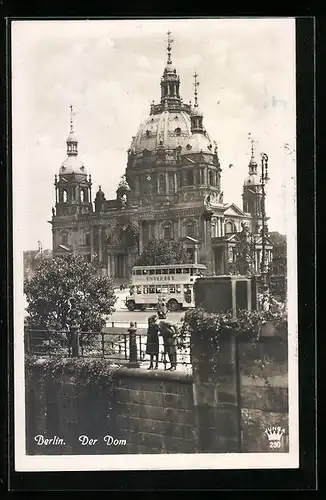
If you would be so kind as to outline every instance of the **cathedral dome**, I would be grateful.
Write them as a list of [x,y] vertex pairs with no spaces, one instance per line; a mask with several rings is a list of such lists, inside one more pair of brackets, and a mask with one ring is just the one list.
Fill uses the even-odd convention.
[[192,108],[191,112],[191,116],[198,116],[203,117],[203,113],[201,109],[197,106],[196,108],[196,106]]
[[183,111],[162,111],[162,113],[150,115],[148,119],[142,123],[133,141],[133,146],[135,153],[141,153],[145,150],[153,151],[160,148],[172,150],[180,146],[182,147],[186,145],[192,135],[191,130],[191,124],[189,115]]
[[260,179],[260,177],[256,174],[250,174],[245,178],[244,182],[244,186],[257,186],[261,184]]
[[182,154],[189,154],[202,152],[205,153],[213,153],[214,151],[212,142],[207,132],[205,134],[199,133],[194,133],[190,136],[189,140],[184,143],[182,151]]
[[81,174],[85,174],[86,176],[87,172],[86,169],[83,163],[78,157],[79,156],[75,156],[71,155],[73,156],[68,156],[61,165],[59,173],[62,174],[70,174],[74,173]]

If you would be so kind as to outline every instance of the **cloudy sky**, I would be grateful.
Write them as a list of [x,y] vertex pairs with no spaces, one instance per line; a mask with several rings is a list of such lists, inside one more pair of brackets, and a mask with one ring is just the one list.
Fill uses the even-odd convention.
[[79,153],[93,179],[93,194],[101,184],[107,198],[114,197],[116,186],[126,166],[127,149],[140,124],[148,115],[151,101],[160,102],[160,80],[166,61],[166,34],[170,29],[173,39],[172,60],[180,75],[183,102],[193,99],[193,73],[199,73],[199,103],[204,113],[204,125],[218,144],[222,170],[222,186],[225,201],[232,201],[242,207],[241,191],[250,155],[249,131],[257,142],[257,160],[261,151],[268,153],[270,181],[268,187],[267,210],[270,217],[269,229],[286,232],[285,208],[289,197],[289,183],[294,174],[294,158],[285,153],[284,142],[295,146],[295,28],[293,19],[197,19],[193,20],[15,21],[12,27],[13,163],[14,212],[16,228],[24,232],[24,249],[37,248],[37,241],[41,240],[44,248],[52,248],[51,227],[47,222],[51,217],[51,208],[54,204],[54,177],[66,156],[66,140],[69,130],[69,104],[75,108],[75,130],[79,140]]

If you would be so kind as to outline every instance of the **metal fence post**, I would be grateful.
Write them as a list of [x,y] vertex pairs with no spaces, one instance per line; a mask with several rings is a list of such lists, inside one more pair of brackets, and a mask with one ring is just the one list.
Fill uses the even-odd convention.
[[70,327],[71,339],[71,356],[74,357],[78,357],[79,355],[79,328],[80,328],[79,324],[75,321],[73,321]]
[[140,366],[137,360],[137,346],[136,337],[137,327],[135,323],[131,321],[129,329],[128,327],[129,337],[129,360],[128,367],[131,368],[137,368]]

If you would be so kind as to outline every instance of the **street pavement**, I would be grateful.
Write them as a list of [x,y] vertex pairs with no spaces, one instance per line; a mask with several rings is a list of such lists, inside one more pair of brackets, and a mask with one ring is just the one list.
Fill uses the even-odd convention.
[[[117,297],[117,301],[115,305],[115,312],[107,317],[107,326],[111,326],[112,322],[116,323],[116,326],[129,326],[130,322],[137,322],[138,327],[147,327],[148,323],[148,318],[152,315],[156,313],[156,309],[147,309],[144,311],[129,311],[125,305],[125,299],[129,294],[128,290],[124,291],[120,291],[119,289],[115,289],[115,293]],[[166,317],[167,321],[174,323],[181,323],[182,318],[184,317],[185,311],[178,311],[176,312],[168,312]]]

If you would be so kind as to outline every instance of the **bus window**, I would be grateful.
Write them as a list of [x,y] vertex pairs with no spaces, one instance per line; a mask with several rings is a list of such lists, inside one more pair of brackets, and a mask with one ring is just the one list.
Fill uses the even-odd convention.
[[176,293],[181,293],[181,285],[176,285]]
[[170,294],[172,294],[176,293],[175,290],[175,286],[173,285],[169,285],[169,290]]
[[160,294],[162,289],[161,285],[157,285],[156,288],[156,293],[159,294]]
[[184,268],[183,270],[183,274],[189,274],[189,268]]
[[168,274],[169,270],[170,269],[162,269],[162,274]]
[[162,289],[161,293],[166,294],[169,292],[169,289],[167,285],[163,285],[161,291]]
[[173,268],[169,269],[169,274],[175,274],[175,270],[176,269]]
[[143,274],[142,273],[142,270],[136,270],[134,274],[139,275]]
[[154,275],[155,273],[155,269],[149,269],[149,275]]
[[141,271],[143,275],[147,275],[148,273],[149,272],[145,269]]
[[136,288],[137,290],[137,294],[141,294],[142,293],[141,290],[141,286],[137,286]]
[[195,271],[192,267],[190,270],[190,275],[193,276],[194,275],[194,271]]
[[148,287],[149,286],[145,285],[143,287],[143,292],[144,294],[148,294],[149,292],[148,291]]
[[155,293],[155,287],[154,285],[150,285],[148,288],[148,293],[152,294],[150,293]]
[[161,275],[162,271],[161,269],[156,269],[155,273],[157,274],[155,275]]
[[182,269],[180,268],[176,268],[176,274],[181,274],[182,273]]

